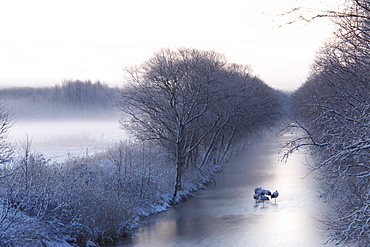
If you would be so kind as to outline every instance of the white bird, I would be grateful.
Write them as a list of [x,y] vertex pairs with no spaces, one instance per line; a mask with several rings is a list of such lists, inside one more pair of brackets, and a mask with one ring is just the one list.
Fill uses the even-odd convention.
[[276,191],[272,193],[271,197],[272,198],[270,199],[275,198],[275,202],[276,202],[276,198],[280,195],[279,194],[277,190]]
[[264,207],[264,201],[269,201],[269,197],[265,195],[261,195],[260,198],[261,201],[262,199],[263,205]]

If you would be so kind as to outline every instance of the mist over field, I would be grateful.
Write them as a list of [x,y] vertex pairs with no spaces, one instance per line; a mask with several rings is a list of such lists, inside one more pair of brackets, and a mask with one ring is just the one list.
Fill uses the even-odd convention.
[[14,123],[9,134],[12,141],[16,143],[23,142],[28,136],[32,141],[32,150],[36,153],[42,153],[46,158],[60,162],[69,157],[74,157],[78,156],[91,155],[97,152],[106,150],[109,146],[118,141],[128,139],[124,131],[120,129],[118,121],[113,119],[101,120],[83,120],[79,119],[57,120],[50,120],[46,119],[40,120],[29,120],[23,119]]
[[112,88],[105,84],[98,81],[97,82],[74,80],[64,80],[63,82],[52,87],[41,87],[37,88],[29,87],[19,87],[0,89],[0,96],[3,102],[13,112],[13,117],[17,120],[47,120],[70,119],[85,120],[89,119],[102,120],[117,118],[119,117],[119,112],[116,106],[118,100],[120,96],[120,88]]
[[32,151],[36,153],[41,153],[49,159],[61,162],[68,157],[82,156],[105,150],[110,145],[120,140],[124,140],[128,137],[119,125],[120,114],[116,106],[120,93],[119,88],[111,88],[106,85],[99,82],[93,83],[89,81],[65,81],[53,87],[45,88],[9,88],[0,90],[0,96],[12,113],[12,126],[9,132],[9,137],[16,146],[23,142],[28,138],[32,141]]

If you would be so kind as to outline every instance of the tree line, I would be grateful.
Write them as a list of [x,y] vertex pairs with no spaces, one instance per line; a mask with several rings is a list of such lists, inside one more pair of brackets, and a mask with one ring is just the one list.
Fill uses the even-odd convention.
[[[2,117],[4,124],[0,132],[0,140],[3,145],[0,149],[0,196],[2,203],[0,209],[0,236],[5,246],[20,245],[44,245],[50,242],[67,242],[71,244],[86,245],[129,233],[140,218],[165,209],[171,204],[187,199],[191,192],[214,181],[213,175],[239,150],[243,148],[250,135],[280,122],[284,94],[271,88],[253,74],[249,66],[230,63],[224,55],[217,52],[185,48],[172,49],[162,49],[140,65],[125,68],[124,86],[112,93],[110,88],[100,83],[67,81],[50,89],[43,89],[47,100],[55,98],[57,103],[75,109],[97,108],[90,105],[112,102],[107,96],[119,93],[115,103],[121,113],[120,125],[132,134],[133,140],[114,144],[104,152],[92,156],[72,157],[61,163],[46,160],[43,155],[32,152],[32,139],[26,139],[17,149],[5,141],[12,114],[4,108]],[[13,89],[13,93],[19,97],[20,93]]]
[[251,74],[250,67],[229,63],[223,55],[213,51],[201,51],[194,49],[180,48],[178,49],[162,49],[147,61],[139,66],[127,68],[128,84],[124,87],[122,100],[118,103],[121,110],[129,116],[121,121],[123,127],[130,130],[138,139],[151,141],[160,146],[168,152],[175,166],[176,172],[175,186],[173,196],[174,201],[178,193],[182,188],[182,175],[189,166],[193,166],[201,172],[209,165],[214,166],[220,165],[231,146],[247,134],[272,124],[278,119],[281,106],[281,95],[256,77]]
[[342,10],[337,12],[327,12],[320,16],[331,16],[337,27],[333,38],[327,41],[318,53],[312,65],[312,71],[306,82],[293,94],[293,103],[297,121],[289,127],[299,127],[305,134],[301,137],[287,144],[287,153],[292,152],[302,146],[311,146],[316,160],[312,168],[319,171],[322,188],[322,195],[333,207],[334,215],[330,215],[326,221],[329,232],[329,240],[337,244],[356,244],[365,245],[369,242],[370,224],[370,211],[369,207],[370,187],[369,183],[370,171],[370,52],[370,1],[348,0]]
[[78,80],[64,80],[61,84],[57,84],[53,87],[35,88],[19,87],[0,89],[0,96],[4,103],[8,108],[12,109],[13,113],[17,119],[42,119],[51,118],[55,119],[72,118],[90,118],[117,117],[117,110],[115,106],[120,94],[120,89],[110,87],[106,84],[99,81],[93,82],[89,80],[84,81]]

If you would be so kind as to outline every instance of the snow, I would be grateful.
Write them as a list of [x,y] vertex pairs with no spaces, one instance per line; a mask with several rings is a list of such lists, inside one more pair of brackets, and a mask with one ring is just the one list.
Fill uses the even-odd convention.
[[[14,193],[8,198],[15,198],[20,206],[10,206],[10,212],[0,212],[0,220],[3,215],[5,219],[0,225],[0,230],[4,230],[0,237],[2,242],[23,246],[51,246],[62,247],[77,246],[79,241],[75,236],[81,233],[91,237],[83,239],[85,246],[95,246],[94,239],[105,232],[110,225],[115,228],[118,234],[129,231],[137,227],[140,220],[150,215],[167,210],[172,203],[172,188],[174,175],[160,152],[155,151],[154,147],[149,148],[153,153],[144,154],[148,161],[142,161],[141,151],[144,147],[134,147],[124,146],[124,152],[132,152],[132,160],[123,167],[129,175],[122,175],[126,182],[123,197],[115,197],[114,189],[117,184],[115,171],[116,167],[105,152],[109,149],[114,149],[118,145],[128,145],[129,143],[121,142],[117,144],[117,141],[127,138],[127,134],[118,128],[118,122],[112,121],[87,122],[81,121],[32,121],[24,122],[20,121],[15,124],[11,130],[10,135],[12,143],[18,144],[25,141],[27,135],[32,140],[31,153],[44,153],[46,167],[36,162],[43,156],[36,156],[35,167],[30,163],[28,169],[33,181],[32,186],[24,196],[17,180],[5,181],[9,188],[14,186]],[[183,184],[187,191],[179,192],[174,202],[177,203],[191,196],[191,192],[203,187],[207,180],[198,175]],[[106,226],[104,221],[121,220],[116,227],[114,222]],[[6,208],[8,196],[2,193],[1,198]],[[19,169],[15,176],[21,178],[23,170]],[[150,183],[149,188],[141,187],[140,183]],[[6,214],[15,216],[10,219]],[[113,212],[117,213],[121,218],[115,216]],[[7,219],[11,225],[7,227]],[[45,208],[46,215],[42,216]]]
[[[244,155],[225,166],[224,171],[215,175],[217,182],[207,189],[195,192],[193,198],[187,202],[178,204],[170,208],[165,212],[150,217],[143,220],[129,241],[121,245],[118,242],[116,246],[123,246],[127,247],[142,246],[160,247],[165,246],[188,246],[194,247],[211,246],[215,247],[226,246],[323,246],[327,238],[320,229],[325,229],[319,221],[327,209],[318,197],[317,189],[319,185],[312,176],[302,179],[308,172],[307,167],[303,164],[310,159],[304,152],[295,155],[285,164],[278,161],[277,156],[280,144],[275,140],[267,140],[248,148]],[[273,191],[277,189],[281,193],[276,200],[257,204],[252,197],[255,188],[260,185]]]
[[70,157],[82,156],[87,154],[91,155],[97,152],[103,151],[111,144],[120,140],[127,139],[127,134],[120,128],[117,120],[105,120],[97,121],[79,120],[57,121],[48,120],[32,121],[18,120],[12,127],[9,134],[12,141],[16,144],[25,140],[27,135],[32,139],[32,151],[35,153],[42,153],[48,159],[55,161],[61,162]]

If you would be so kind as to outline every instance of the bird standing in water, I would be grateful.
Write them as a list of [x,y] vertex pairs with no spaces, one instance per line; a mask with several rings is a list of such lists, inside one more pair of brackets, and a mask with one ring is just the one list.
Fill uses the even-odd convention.
[[279,194],[277,190],[276,191],[272,193],[271,198],[271,199],[275,198],[275,202],[276,202],[276,198],[280,195]]
[[255,199],[257,205],[258,199],[259,201],[260,194],[256,193],[253,195],[254,200]]
[[261,201],[262,199],[263,205],[264,207],[264,203],[265,201],[269,201],[269,197],[265,195],[261,195],[260,198]]

